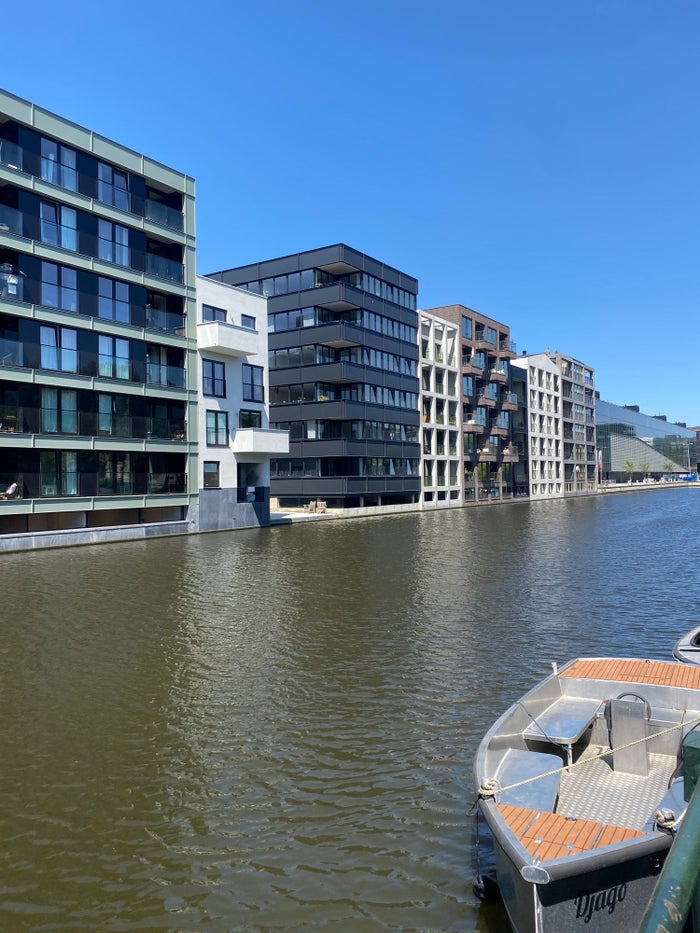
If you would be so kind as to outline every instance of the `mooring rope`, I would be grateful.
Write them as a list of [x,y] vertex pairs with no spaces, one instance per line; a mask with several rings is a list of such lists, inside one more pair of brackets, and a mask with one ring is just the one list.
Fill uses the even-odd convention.
[[700,716],[693,719],[681,722],[651,735],[645,736],[620,746],[603,751],[597,754],[551,770],[502,787],[496,778],[486,778],[480,787],[478,793],[478,798],[485,799],[493,797],[497,794],[509,791],[544,778],[565,772],[599,759],[662,736],[682,728],[700,723]]

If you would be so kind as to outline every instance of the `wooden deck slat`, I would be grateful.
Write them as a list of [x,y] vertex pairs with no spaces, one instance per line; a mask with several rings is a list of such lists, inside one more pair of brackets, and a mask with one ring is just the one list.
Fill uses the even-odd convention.
[[513,832],[530,855],[539,861],[545,861],[599,848],[644,835],[641,831],[625,827],[583,819],[569,819],[562,814],[558,814],[509,805],[499,805],[498,809]]
[[579,659],[559,674],[563,678],[574,678],[604,680],[610,680],[627,683],[653,684],[662,686],[681,687],[700,690],[700,667],[673,662],[650,662],[620,659]]

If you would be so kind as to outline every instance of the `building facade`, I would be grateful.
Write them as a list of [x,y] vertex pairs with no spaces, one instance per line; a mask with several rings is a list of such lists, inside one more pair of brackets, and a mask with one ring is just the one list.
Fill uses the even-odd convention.
[[463,472],[461,444],[460,354],[459,329],[456,325],[421,310],[419,314],[421,442],[422,458],[422,482],[420,503],[423,508],[436,508],[463,505]]
[[269,394],[267,322],[267,302],[265,298],[202,276],[197,276],[198,329],[197,334],[200,362],[199,409],[200,481],[198,531],[208,531],[268,524],[270,516],[269,488],[270,480],[270,456],[281,456],[289,453],[289,432],[269,429]]
[[416,297],[419,287],[416,279],[343,244],[339,244],[215,273],[209,277],[268,297],[268,328],[270,363],[270,424],[290,433],[290,456],[271,459],[271,493],[282,506],[299,506],[319,498],[338,508],[418,502],[420,492],[419,395]]
[[517,358],[513,367],[522,370],[527,398],[527,422],[530,495],[532,499],[553,498],[596,493],[598,489],[598,470],[595,428],[594,370],[582,363],[558,352],[546,352]]
[[688,475],[696,472],[697,462],[697,446],[695,429],[679,424],[669,423],[664,416],[652,416],[641,413],[638,406],[619,406],[596,397],[595,403],[597,430],[597,442],[601,455],[603,482],[616,482],[639,481],[651,477]]
[[0,490],[0,547],[88,541],[187,530],[196,514],[197,484],[194,182],[191,178],[3,91],[0,95]]
[[514,417],[521,409],[521,403],[512,388],[510,364],[516,354],[508,327],[461,304],[428,309],[425,313],[448,322],[458,329],[459,339],[460,392],[462,440],[461,461],[463,502],[467,504],[485,504],[504,501],[527,493],[523,480],[522,453],[514,438]]

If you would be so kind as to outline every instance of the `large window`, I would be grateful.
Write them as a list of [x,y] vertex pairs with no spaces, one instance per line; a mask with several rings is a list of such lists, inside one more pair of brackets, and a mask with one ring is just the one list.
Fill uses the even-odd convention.
[[461,333],[463,339],[472,339],[472,319],[462,315]]
[[210,360],[202,360],[203,388],[203,394],[222,398],[226,396],[225,370],[224,363]]
[[105,394],[100,393],[98,397],[98,434],[102,436],[118,436],[125,437],[134,434],[130,429],[129,406],[128,400],[124,396]]
[[256,327],[256,321],[255,317],[245,314],[241,314],[241,326],[246,328],[255,329]]
[[98,167],[98,200],[124,210],[129,210],[128,181],[126,173],[120,171],[105,163],[99,162]]
[[41,303],[46,306],[74,312],[78,310],[77,274],[75,269],[61,266],[49,262],[41,261]]
[[42,391],[41,411],[42,433],[59,433],[78,434],[77,419],[77,394],[74,390],[60,389],[44,389]]
[[45,243],[65,248],[73,251],[77,250],[77,213],[75,209],[49,202],[42,201],[40,207],[41,233],[41,240]]
[[133,490],[133,484],[131,462],[131,454],[123,452],[110,452],[104,451],[99,453],[98,489],[100,494],[115,494],[119,495],[130,494]]
[[203,465],[203,488],[216,488],[220,487],[219,462],[211,461],[205,461]]
[[41,178],[51,183],[73,191],[77,190],[76,151],[48,139],[41,138]]
[[98,344],[99,352],[99,375],[108,377],[126,380],[130,379],[129,344],[128,339],[116,338],[105,335],[100,335]]
[[100,318],[114,320],[128,324],[130,320],[129,295],[129,286],[125,283],[105,277],[98,276],[98,314]]
[[263,367],[256,366],[248,364],[243,364],[242,368],[243,376],[243,400],[247,401],[264,402]]
[[78,495],[77,453],[73,451],[40,451],[40,479],[41,495],[48,497]]
[[98,258],[123,266],[129,266],[129,233],[128,228],[99,218],[98,227]]
[[65,372],[77,372],[77,330],[67,328],[41,325],[40,330],[41,358],[41,367],[45,369],[59,370]]
[[206,442],[208,446],[227,446],[228,442],[228,414],[225,412],[207,410],[206,415]]

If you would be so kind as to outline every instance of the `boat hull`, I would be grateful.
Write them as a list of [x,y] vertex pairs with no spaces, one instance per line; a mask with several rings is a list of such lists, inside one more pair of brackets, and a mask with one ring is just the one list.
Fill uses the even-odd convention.
[[525,881],[498,841],[494,840],[498,884],[514,933],[560,933],[577,930],[598,933],[637,933],[667,851],[668,845],[656,854],[648,854],[592,871],[584,862],[581,866],[581,873],[539,884]]

